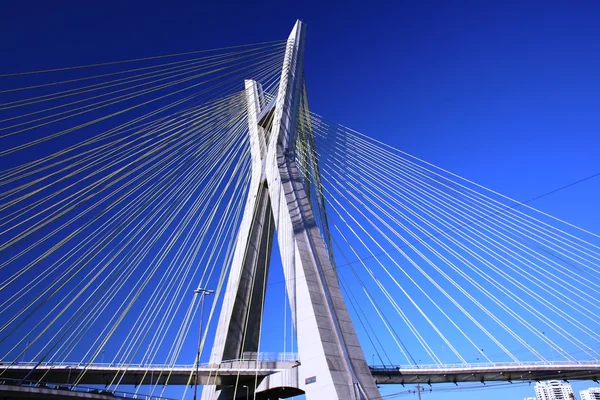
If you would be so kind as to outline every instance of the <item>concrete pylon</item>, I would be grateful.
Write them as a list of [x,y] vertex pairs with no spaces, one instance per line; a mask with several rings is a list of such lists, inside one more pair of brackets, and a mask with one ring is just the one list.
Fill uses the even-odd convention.
[[[224,360],[241,358],[244,353],[257,351],[262,303],[256,294],[262,295],[265,283],[262,277],[267,275],[273,233],[277,234],[279,247],[296,334],[300,365],[288,371],[267,377],[255,390],[263,398],[276,398],[276,393],[289,395],[304,392],[308,399],[379,399],[381,396],[367,364],[339,287],[338,278],[328,249],[319,231],[304,181],[293,157],[300,99],[303,88],[303,61],[305,26],[301,21],[297,21],[288,39],[277,98],[273,110],[263,110],[265,103],[260,85],[253,81],[245,81],[248,106],[250,144],[252,155],[252,174],[249,194],[241,224],[211,356],[211,363],[218,363]],[[233,398],[233,391],[206,385],[202,395],[204,400]],[[273,113],[270,133],[257,121],[262,112]],[[243,390],[237,389],[237,395],[247,394]]]

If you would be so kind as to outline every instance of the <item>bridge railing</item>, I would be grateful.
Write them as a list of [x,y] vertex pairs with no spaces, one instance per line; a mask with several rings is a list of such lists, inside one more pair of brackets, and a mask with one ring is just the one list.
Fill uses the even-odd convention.
[[242,354],[242,358],[234,361],[248,361],[271,362],[293,362],[299,360],[298,353],[290,352],[281,353],[275,352],[258,352],[260,353],[252,352],[246,352]]
[[[70,362],[45,362],[41,363],[35,362],[2,362],[2,366],[12,365],[19,368],[70,368],[105,368],[142,369],[146,368],[159,369],[191,369],[195,367],[195,364],[174,364],[135,363],[100,363]],[[247,363],[286,362],[299,362],[298,353],[286,352],[287,353],[267,352],[259,353],[244,353],[242,358],[230,360],[223,360],[222,363]],[[215,364],[207,363],[200,363],[199,368],[208,368],[215,367]]]
[[[435,369],[486,368],[500,367],[551,366],[589,366],[600,367],[600,360],[590,360],[588,361],[540,361],[518,362],[476,363],[427,364],[411,365],[371,365],[370,369],[383,371],[396,370]],[[137,364],[115,363],[95,363],[89,364],[73,362],[67,362],[55,363],[49,362],[39,364],[35,362],[17,362],[12,365],[19,368],[32,368],[36,367],[40,368],[106,368],[139,369],[150,368],[155,370],[188,369],[196,368],[194,364],[155,364],[149,363]],[[244,354],[243,358],[231,360],[224,360],[219,364],[203,363],[198,366],[201,368],[218,368],[220,364],[242,363],[256,363],[279,362],[299,362],[298,353],[266,353],[260,353]],[[5,366],[10,363],[4,363]]]
[[600,367],[600,360],[591,360],[589,361],[541,361],[519,362],[508,362],[486,363],[464,363],[442,364],[430,364],[408,365],[377,365],[369,366],[373,370],[399,370],[434,369],[440,369],[477,368],[510,367],[539,366],[543,367],[546,366],[591,366]]

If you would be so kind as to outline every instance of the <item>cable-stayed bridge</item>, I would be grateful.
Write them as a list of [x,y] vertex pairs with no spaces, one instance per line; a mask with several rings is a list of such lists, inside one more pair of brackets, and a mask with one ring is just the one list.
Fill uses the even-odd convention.
[[287,40],[119,62],[1,75],[0,131],[2,167],[0,178],[0,293],[0,392],[9,397],[24,388],[41,395],[52,385],[72,394],[89,385],[101,385],[103,394],[120,392],[149,397],[278,398],[305,393],[308,398],[371,399],[388,398],[377,385],[531,381],[543,379],[597,380],[600,375],[600,236],[516,201],[311,111],[303,62],[306,26],[298,21]]

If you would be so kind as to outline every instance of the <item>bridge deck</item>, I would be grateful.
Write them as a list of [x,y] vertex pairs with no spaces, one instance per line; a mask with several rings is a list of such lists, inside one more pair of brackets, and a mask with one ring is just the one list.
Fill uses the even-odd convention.
[[[99,384],[106,385],[119,382],[124,385],[155,384],[162,384],[168,381],[168,385],[184,385],[194,381],[195,367],[191,365],[169,367],[165,366],[142,366],[138,365],[120,366],[113,366],[105,364],[93,364],[86,366],[74,364],[50,365],[40,364],[28,377],[27,375],[35,365],[30,363],[19,363],[0,369],[0,379],[17,380],[25,378],[29,381],[38,381],[71,384],[77,381],[81,373],[80,384]],[[280,371],[292,368],[300,364],[295,361],[233,361],[222,363],[218,365],[201,365],[198,369],[198,384],[231,385],[253,380],[258,377],[260,382],[264,377]]]
[[531,381],[556,379],[561,380],[600,380],[600,361],[585,363],[509,363],[487,364],[424,366],[418,368],[413,366],[387,367],[371,367],[371,371],[378,384],[403,384],[422,383],[426,384],[441,383],[481,382],[500,381]]
[[[419,366],[369,367],[378,384],[450,383],[504,381],[541,380],[557,379],[562,380],[600,380],[600,361],[576,363],[513,363]],[[79,384],[99,384],[106,385],[112,382],[114,377],[118,374],[121,384],[163,384],[168,380],[168,385],[184,385],[194,380],[195,368],[191,365],[169,367],[165,366],[151,366],[131,365],[127,367],[102,364],[93,364],[86,367],[77,365],[47,365],[41,364],[26,380],[69,384],[74,383],[83,372]],[[257,377],[261,379],[271,374],[298,366],[299,361],[232,361],[214,365],[202,365],[198,368],[199,384],[234,385],[253,380]],[[0,379],[16,380],[25,378],[35,364],[27,363],[20,363],[1,369]]]

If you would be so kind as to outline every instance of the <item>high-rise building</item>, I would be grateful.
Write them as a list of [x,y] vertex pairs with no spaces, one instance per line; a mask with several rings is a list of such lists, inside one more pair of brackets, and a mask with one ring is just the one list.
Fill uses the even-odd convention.
[[563,382],[555,380],[540,382],[535,384],[536,398],[538,400],[574,400],[575,398],[570,384]]
[[597,388],[588,388],[590,389],[580,391],[581,400],[600,400],[600,387],[595,387]]
[[525,400],[537,400],[536,397],[527,397],[525,398],[523,399]]

